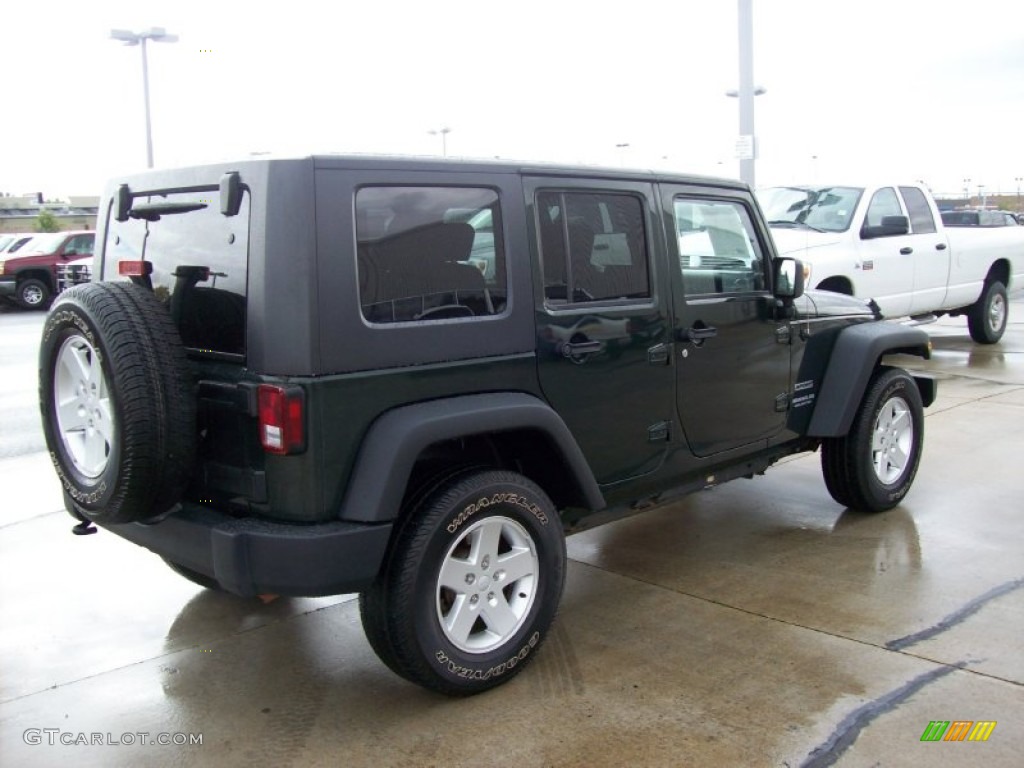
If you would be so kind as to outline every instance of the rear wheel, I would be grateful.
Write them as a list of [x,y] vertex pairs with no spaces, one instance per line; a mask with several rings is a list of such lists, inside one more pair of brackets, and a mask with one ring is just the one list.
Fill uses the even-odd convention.
[[827,488],[837,503],[863,511],[878,512],[887,510],[899,504],[913,484],[920,460],[924,424],[923,407],[919,391],[912,377],[902,369],[880,368],[872,379],[849,432],[845,437],[825,439],[822,446],[822,469]]
[[195,450],[196,407],[190,370],[179,335],[166,309],[149,290],[126,283],[93,283],[74,287],[59,295],[44,324],[39,357],[40,403],[45,438],[58,476],[76,511],[86,518],[103,524],[153,519],[177,504],[189,479]]
[[514,676],[532,657],[554,620],[564,581],[566,555],[561,520],[545,493],[527,478],[512,472],[470,470],[440,484],[415,507],[398,533],[379,579],[360,598],[361,617],[366,634],[377,655],[396,673],[424,687],[451,695],[473,694],[498,685]]
[[994,344],[1000,340],[1005,330],[1008,318],[1008,300],[1005,286],[1000,281],[996,280],[987,283],[981,296],[977,302],[969,308],[967,315],[969,332],[975,342],[983,344]]

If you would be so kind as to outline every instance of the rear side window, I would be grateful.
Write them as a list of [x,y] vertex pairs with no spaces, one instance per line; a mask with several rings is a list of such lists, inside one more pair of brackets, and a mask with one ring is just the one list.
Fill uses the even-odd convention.
[[507,276],[502,239],[499,200],[496,191],[486,188],[382,186],[361,188],[356,195],[356,228],[360,303],[363,316],[369,323],[384,324],[474,319],[503,313],[508,301]]
[[186,347],[197,351],[245,355],[245,341],[250,197],[246,190],[238,215],[226,217],[220,213],[216,192],[204,191],[134,198],[131,219],[120,223],[111,215],[108,221],[104,268],[108,279],[117,279],[118,262],[144,260],[152,264],[153,293],[168,307]]
[[909,215],[911,226],[911,231],[916,234],[936,233],[935,221],[930,208],[923,192],[915,187],[900,187],[900,191],[903,196]]
[[536,214],[545,284],[545,301],[550,305],[649,298],[651,294],[642,200],[626,194],[543,191],[537,195]]

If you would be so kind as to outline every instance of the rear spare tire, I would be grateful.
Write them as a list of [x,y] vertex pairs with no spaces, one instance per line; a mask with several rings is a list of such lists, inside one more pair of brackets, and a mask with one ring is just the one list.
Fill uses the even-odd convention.
[[62,293],[49,311],[42,334],[39,363],[40,403],[44,432],[50,456],[62,484],[80,514],[99,523],[118,523],[147,520],[167,512],[178,502],[190,478],[195,454],[196,408],[192,376],[181,340],[167,310],[149,290],[129,283],[91,283],[77,286]]

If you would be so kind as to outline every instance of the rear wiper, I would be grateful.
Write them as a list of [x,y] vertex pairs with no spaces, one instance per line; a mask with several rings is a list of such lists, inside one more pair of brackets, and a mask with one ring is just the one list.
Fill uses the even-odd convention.
[[152,222],[160,219],[162,215],[185,213],[203,209],[208,207],[207,203],[197,202],[163,202],[159,203],[140,203],[133,206],[128,214],[130,218],[141,219]]

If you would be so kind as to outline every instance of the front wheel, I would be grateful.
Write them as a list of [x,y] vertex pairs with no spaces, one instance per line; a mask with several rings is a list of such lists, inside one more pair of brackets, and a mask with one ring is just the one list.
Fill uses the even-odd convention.
[[564,583],[566,555],[561,519],[545,493],[527,478],[512,472],[471,470],[444,481],[415,507],[398,533],[380,577],[360,598],[361,617],[366,635],[378,656],[396,673],[421,686],[450,695],[468,695],[486,690],[510,679],[532,658],[554,619]]
[[822,446],[822,468],[827,488],[837,502],[854,509],[871,512],[881,512],[896,506],[908,492],[914,481],[920,460],[924,431],[923,405],[917,385],[909,374],[901,369],[880,368],[872,379],[849,432],[845,437],[825,439]]
[[49,287],[46,283],[38,279],[24,279],[18,283],[16,291],[16,302],[23,308],[33,310],[38,310],[45,309],[51,294]]
[[994,344],[1000,340],[1006,328],[1008,317],[1008,300],[1005,286],[999,280],[987,283],[981,297],[968,311],[968,328],[971,336],[974,341],[981,344]]

